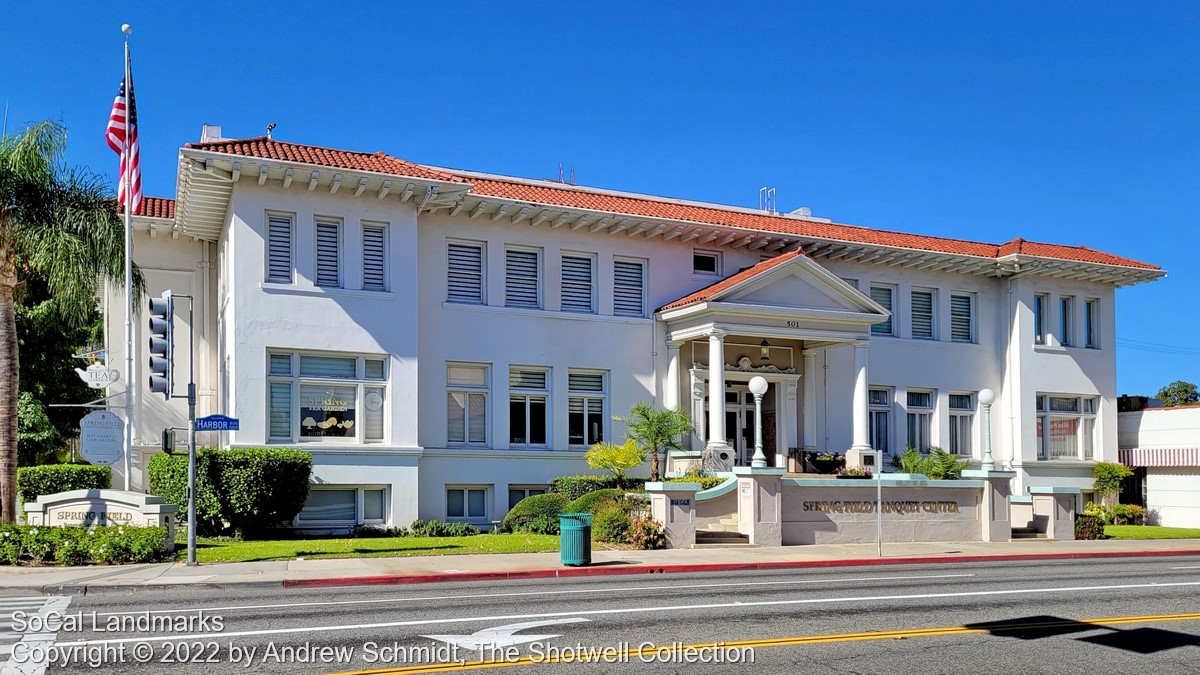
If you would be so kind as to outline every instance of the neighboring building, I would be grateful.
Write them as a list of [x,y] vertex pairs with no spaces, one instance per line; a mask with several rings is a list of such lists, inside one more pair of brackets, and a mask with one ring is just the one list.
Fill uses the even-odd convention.
[[1148,509],[1148,518],[1151,523],[1163,526],[1200,528],[1200,406],[1167,408],[1143,408],[1119,413],[1119,461],[1134,468],[1135,474],[1129,482],[1123,501],[1138,503]]
[[[315,487],[299,524],[315,527],[366,521],[404,524],[416,517],[498,520],[517,499],[545,489],[552,477],[585,471],[584,451],[591,442],[623,439],[623,427],[611,419],[639,400],[686,410],[698,424],[689,451],[672,459],[676,469],[696,460],[704,447],[720,466],[748,463],[754,423],[748,378],[761,373],[771,384],[764,400],[765,445],[771,462],[786,466],[789,450],[882,451],[885,461],[908,446],[938,446],[980,462],[982,438],[979,390],[994,389],[992,438],[997,464],[1017,471],[1016,494],[1035,484],[1089,488],[1091,464],[1117,455],[1114,290],[1164,275],[1156,266],[1085,248],[1015,240],[1001,245],[882,231],[814,218],[417,165],[385,155],[333,150],[260,138],[230,141],[208,126],[203,141],[180,149],[177,200],[147,199],[148,213],[136,219],[135,256],[154,296],[166,289],[195,296],[199,411],[240,417],[241,432],[202,435],[202,444],[296,446],[313,452]],[[183,426],[185,405],[148,394],[142,387],[135,423],[135,485],[164,425]],[[109,296],[106,315],[111,362],[123,360],[120,296]],[[187,314],[181,311],[178,345],[187,345]],[[137,367],[145,369],[145,339],[138,337]]]

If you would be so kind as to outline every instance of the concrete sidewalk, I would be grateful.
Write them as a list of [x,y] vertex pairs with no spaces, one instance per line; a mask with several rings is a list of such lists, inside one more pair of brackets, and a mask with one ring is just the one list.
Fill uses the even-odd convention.
[[880,558],[875,544],[793,546],[774,548],[679,549],[655,551],[594,551],[591,567],[564,567],[555,553],[491,554],[408,557],[330,559],[208,564],[192,567],[179,563],[75,567],[0,567],[0,589],[40,593],[67,593],[126,592],[188,586],[216,588],[246,585],[308,587],[499,580],[612,575],[713,572],[741,569],[794,569],[821,567],[999,561],[1200,555],[1200,540],[1019,541],[992,543],[886,543]]

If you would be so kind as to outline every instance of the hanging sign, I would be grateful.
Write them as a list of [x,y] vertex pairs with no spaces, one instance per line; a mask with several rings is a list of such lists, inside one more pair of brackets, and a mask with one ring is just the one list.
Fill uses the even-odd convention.
[[119,371],[107,368],[105,364],[101,362],[95,362],[89,366],[86,370],[76,368],[75,371],[79,376],[90,388],[99,389],[105,388],[118,381],[120,377]]
[[112,465],[122,457],[123,451],[124,422],[114,413],[107,411],[92,411],[80,421],[80,452],[84,459],[93,464],[100,465]]

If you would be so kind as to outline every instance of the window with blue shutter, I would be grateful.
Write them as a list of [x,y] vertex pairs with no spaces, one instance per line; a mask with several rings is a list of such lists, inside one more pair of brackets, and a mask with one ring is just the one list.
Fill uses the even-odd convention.
[[291,217],[271,215],[268,219],[267,230],[267,242],[266,281],[274,283],[292,283],[294,266],[292,238],[293,228],[293,221]]

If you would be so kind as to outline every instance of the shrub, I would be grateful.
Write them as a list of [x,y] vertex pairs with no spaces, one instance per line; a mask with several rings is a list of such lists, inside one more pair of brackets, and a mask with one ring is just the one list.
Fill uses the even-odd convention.
[[172,551],[163,549],[167,543],[168,529],[163,527],[108,526],[84,527],[6,526],[0,529],[0,564],[15,565],[23,562],[42,563],[55,562],[66,565],[82,565],[94,562],[110,564],[155,562],[171,557]]
[[448,537],[471,536],[480,534],[480,530],[468,523],[462,522],[450,522],[435,520],[424,521],[417,519],[407,528],[413,537]]
[[554,478],[551,482],[551,493],[561,494],[568,502],[578,499],[584,495],[599,490],[619,488],[617,477],[611,476],[575,475],[577,476],[566,476]]
[[41,495],[84,489],[110,489],[112,473],[111,467],[80,464],[53,464],[18,468],[17,483],[17,490],[20,495],[22,503],[35,501]]
[[[564,512],[568,502],[564,495],[552,492],[547,494],[530,496],[520,501],[510,509],[503,522],[504,529],[515,532],[530,532],[544,534],[557,534],[559,530],[558,521],[558,515]],[[543,531],[529,529],[536,526]]]
[[697,472],[691,472],[682,476],[665,479],[665,482],[676,482],[699,483],[702,490],[710,489],[718,486],[724,483],[727,479],[726,477],[705,475]]
[[592,538],[598,541],[613,543],[624,543],[628,541],[628,535],[632,522],[632,518],[618,506],[613,505],[599,511],[593,518],[592,531]]
[[625,491],[618,489],[606,489],[592,492],[582,496],[566,505],[563,510],[564,513],[586,513],[595,514],[610,506],[616,506],[625,495]]
[[1104,523],[1101,517],[1081,514],[1076,516],[1075,525],[1075,539],[1080,540],[1096,540],[1104,538]]
[[601,469],[610,471],[619,482],[627,471],[644,463],[646,459],[646,451],[638,446],[634,440],[630,439],[620,446],[604,442],[593,444],[586,453],[586,458],[590,467],[594,469]]
[[[196,481],[197,485],[197,528],[206,534],[218,534],[231,527],[239,533],[255,534],[266,528],[288,523],[298,514],[308,496],[312,457],[307,452],[285,448],[240,448],[228,450],[201,449],[197,451]],[[185,522],[187,517],[187,458],[183,455],[158,454],[149,461],[150,492],[180,507],[179,518]]]
[[1144,523],[1147,512],[1145,508],[1137,505],[1118,504],[1113,505],[1108,511],[1110,515],[1108,521],[1115,525],[1130,524],[1140,525]]
[[666,547],[665,527],[653,519],[634,518],[628,531],[628,541],[639,549],[648,550],[658,550]]
[[899,456],[899,467],[903,473],[922,474],[931,480],[954,479],[960,478],[962,471],[969,467],[969,461],[960,461],[957,456],[936,447],[931,447],[928,455],[923,455],[918,449],[910,447],[904,453]]
[[1092,468],[1093,487],[1101,496],[1102,500],[1119,494],[1123,481],[1134,474],[1128,466],[1112,462],[1100,462]]

